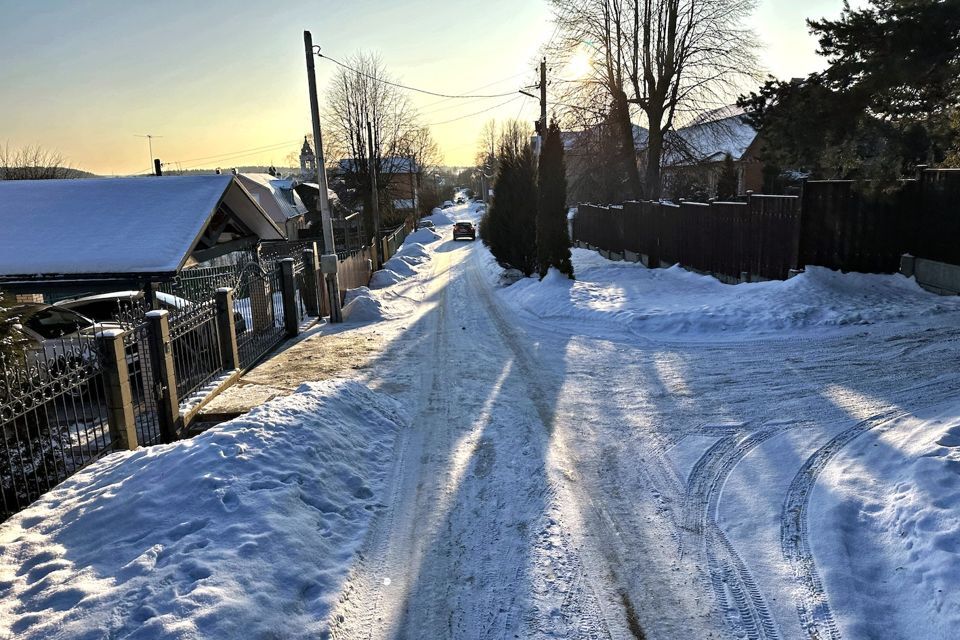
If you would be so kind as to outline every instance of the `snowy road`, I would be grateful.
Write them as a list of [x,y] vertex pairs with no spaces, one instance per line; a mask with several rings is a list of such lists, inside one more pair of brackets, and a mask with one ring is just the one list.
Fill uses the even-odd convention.
[[[858,574],[893,570],[882,556],[866,558],[854,549],[825,577],[817,566],[819,532],[845,517],[839,506],[828,514],[810,504],[817,479],[851,442],[871,438],[873,448],[896,421],[951,397],[960,386],[956,365],[960,334],[955,314],[920,327],[915,323],[780,340],[707,343],[658,342],[567,320],[550,321],[515,311],[490,282],[487,253],[481,246],[446,240],[433,254],[432,268],[401,294],[421,301],[390,348],[370,369],[368,384],[399,399],[411,411],[411,427],[399,441],[390,493],[374,522],[332,619],[335,638],[818,638],[911,637],[910,616],[887,601],[865,604],[892,586]],[[946,603],[948,629],[955,621],[956,598]]]

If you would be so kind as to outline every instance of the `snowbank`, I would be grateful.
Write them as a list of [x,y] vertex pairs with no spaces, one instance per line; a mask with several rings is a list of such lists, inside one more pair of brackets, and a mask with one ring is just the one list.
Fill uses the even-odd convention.
[[917,415],[904,417],[854,440],[824,472],[811,497],[811,516],[814,556],[829,590],[832,607],[846,623],[842,631],[846,637],[937,638],[955,637],[960,625],[960,403],[955,400]]
[[822,330],[853,325],[866,325],[960,310],[960,299],[940,297],[923,290],[912,280],[899,275],[843,274],[819,267],[810,267],[802,274],[789,280],[727,285],[711,277],[693,273],[676,266],[666,269],[647,269],[639,264],[608,261],[592,251],[573,249],[576,282],[552,271],[542,282],[529,277],[502,291],[504,298],[525,312],[541,319],[572,320],[639,335],[713,339],[726,335],[733,336],[765,335],[796,330]]
[[355,322],[375,322],[389,317],[382,302],[373,296],[369,288],[365,287],[360,287],[349,291],[344,295],[345,304],[342,310],[343,318]]
[[416,266],[421,265],[430,260],[430,252],[425,245],[441,239],[441,235],[429,229],[420,229],[407,236],[395,255],[385,262],[382,269],[374,272],[369,283],[369,289],[381,289],[389,287],[417,274]]
[[428,228],[421,228],[407,235],[404,241],[404,245],[409,244],[417,243],[424,245],[434,242],[441,239],[442,235]]
[[394,401],[355,382],[330,381],[305,384],[294,395],[276,400],[190,440],[109,456],[80,472],[0,527],[0,636],[24,640],[68,638],[203,638],[207,639],[324,637],[327,618],[351,560],[378,503],[396,431],[403,420]]

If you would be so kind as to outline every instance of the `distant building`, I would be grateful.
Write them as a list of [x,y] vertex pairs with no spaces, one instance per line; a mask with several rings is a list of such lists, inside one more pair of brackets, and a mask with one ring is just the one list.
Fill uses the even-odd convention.
[[[420,169],[412,158],[404,157],[388,157],[381,159],[380,176],[384,180],[392,209],[397,213],[406,214],[415,212],[419,206],[418,185],[419,173]],[[335,176],[342,178],[359,173],[358,165],[355,159],[340,159],[335,170]]]
[[[744,120],[742,109],[730,106],[704,113],[688,125],[665,134],[661,176],[661,196],[665,199],[684,197],[714,197],[717,192],[717,184],[727,153],[732,157],[738,180],[738,194],[749,190],[762,192],[764,165],[759,157],[762,141],[756,130]],[[614,202],[623,198],[616,193],[618,185],[610,182],[608,166],[611,162],[609,151],[604,151],[603,130],[599,125],[579,131],[563,133],[566,158],[569,202]],[[634,146],[637,156],[637,164],[642,179],[649,145],[649,131],[634,124]]]
[[299,231],[307,227],[307,217],[308,209],[295,189],[295,181],[290,178],[281,178],[274,175],[262,173],[239,173],[237,176],[239,180],[271,218],[284,232],[288,239],[293,240],[299,238]]
[[664,153],[662,159],[662,197],[666,199],[689,197],[695,193],[710,197],[716,197],[718,179],[722,171],[726,155],[730,154],[737,174],[737,194],[744,194],[747,190],[761,192],[763,187],[763,164],[759,157],[761,140],[756,129],[745,121],[743,110],[733,105],[703,113],[689,125],[667,133],[664,142]]
[[300,155],[300,170],[301,176],[305,178],[310,177],[316,180],[317,168],[317,161],[315,153],[306,136],[305,136]]

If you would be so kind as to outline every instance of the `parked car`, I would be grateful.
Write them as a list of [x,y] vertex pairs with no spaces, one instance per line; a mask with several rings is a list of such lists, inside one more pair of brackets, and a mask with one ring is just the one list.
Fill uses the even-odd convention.
[[431,230],[435,228],[435,226],[433,222],[429,220],[421,220],[418,224],[418,228],[424,228],[431,229]]
[[[98,331],[121,328],[117,323],[99,323],[69,309],[38,303],[26,303],[12,306],[6,314],[8,320],[0,324],[0,341],[7,341],[17,348],[50,362],[51,372],[62,372],[75,367],[93,357],[86,347]],[[138,360],[136,349],[132,348],[127,354],[128,366],[136,366]]]
[[449,201],[446,201],[442,204],[441,209],[447,209],[451,208],[455,206],[453,202],[448,200]]
[[456,204],[460,205],[461,204],[465,204],[466,202],[466,200],[463,196],[456,198]]
[[[57,302],[56,305],[72,310],[101,323],[115,322],[122,311],[143,306],[145,295],[143,291],[129,290],[98,294]],[[178,296],[163,292],[156,292],[156,297],[159,308],[174,312],[191,306],[193,302]],[[234,316],[237,334],[243,333],[246,329],[246,321],[241,312],[235,311]]]
[[475,241],[476,235],[476,229],[471,221],[455,221],[453,229],[453,239],[456,240],[460,238],[468,238]]

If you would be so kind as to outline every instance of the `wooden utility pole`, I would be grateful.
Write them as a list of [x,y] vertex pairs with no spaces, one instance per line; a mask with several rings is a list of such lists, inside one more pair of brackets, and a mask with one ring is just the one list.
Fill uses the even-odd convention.
[[319,111],[314,62],[314,51],[311,33],[304,30],[304,40],[308,77],[309,97],[311,110],[316,162],[318,191],[317,204],[320,210],[324,242],[324,253],[321,257],[321,269],[326,285],[330,309],[330,322],[342,322],[339,286],[337,270],[338,265],[329,199],[319,115]]
[[547,91],[546,68],[546,59],[543,57],[540,66],[540,116],[539,127],[537,132],[541,137],[541,141],[545,138],[547,127]]
[[370,175],[371,185],[371,200],[372,216],[374,227],[374,235],[376,243],[377,269],[379,270],[383,265],[380,231],[380,220],[378,190],[376,173],[377,168],[376,157],[374,153],[374,144],[372,132],[372,125],[368,118],[367,123],[368,145],[368,170]]

